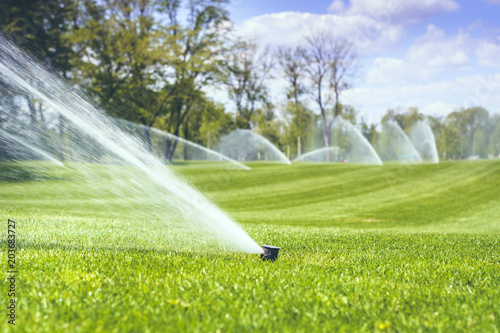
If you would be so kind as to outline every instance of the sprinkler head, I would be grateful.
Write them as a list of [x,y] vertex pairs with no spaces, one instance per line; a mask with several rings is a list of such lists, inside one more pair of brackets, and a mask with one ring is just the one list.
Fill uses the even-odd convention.
[[263,252],[261,255],[262,260],[264,261],[269,260],[274,261],[277,259],[279,250],[280,250],[280,247],[273,246],[267,245],[262,245],[262,248]]

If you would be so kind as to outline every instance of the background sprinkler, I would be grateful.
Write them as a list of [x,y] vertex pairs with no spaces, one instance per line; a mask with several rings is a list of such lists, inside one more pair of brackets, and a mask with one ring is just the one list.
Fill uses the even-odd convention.
[[274,261],[277,259],[279,250],[280,250],[280,247],[273,246],[269,245],[262,245],[263,252],[261,255],[262,260],[264,261],[269,260]]

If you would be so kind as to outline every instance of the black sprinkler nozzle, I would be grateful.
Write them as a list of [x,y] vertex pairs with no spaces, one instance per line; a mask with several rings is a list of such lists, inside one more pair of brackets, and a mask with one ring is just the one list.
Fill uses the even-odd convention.
[[263,252],[261,255],[262,260],[264,261],[268,260],[273,261],[277,260],[278,256],[278,253],[280,249],[280,247],[273,246],[269,245],[262,245]]

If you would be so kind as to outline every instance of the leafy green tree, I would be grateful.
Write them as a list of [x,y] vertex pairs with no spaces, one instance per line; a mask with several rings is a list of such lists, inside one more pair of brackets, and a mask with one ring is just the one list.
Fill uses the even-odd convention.
[[[162,51],[163,56],[160,60],[160,70],[155,73],[160,77],[159,83],[162,87],[159,93],[160,99],[159,106],[156,113],[160,115],[168,132],[179,135],[182,126],[188,123],[189,115],[196,106],[204,105],[205,97],[202,89],[206,86],[223,82],[224,56],[226,49],[223,38],[227,32],[224,28],[224,22],[228,20],[225,5],[229,2],[224,0],[189,1],[166,0],[160,2],[160,12],[165,13],[169,21],[169,25],[161,29]],[[166,158],[170,159],[175,151],[177,142],[167,142],[165,154]],[[187,17],[182,18],[181,4],[185,4],[188,11]],[[188,133],[185,128],[184,133]]]
[[[341,112],[340,94],[351,86],[350,81],[354,76],[357,68],[356,63],[357,56],[354,48],[351,42],[342,38],[337,38],[327,31],[319,31],[313,33],[306,38],[307,62],[307,76],[310,82],[309,94],[319,108],[323,123],[323,135],[325,147],[329,147],[331,143],[330,136],[332,126],[336,116]],[[329,109],[333,102],[333,114],[329,114]]]
[[260,50],[258,46],[255,42],[250,42],[237,39],[231,48],[226,62],[225,71],[225,81],[229,94],[229,98],[234,101],[236,109],[236,121],[239,128],[250,128],[252,124],[252,119],[257,109],[265,106],[268,102],[268,90],[266,86],[266,81],[270,72],[272,62],[267,48]]
[[[7,0],[2,3],[0,18],[0,31],[4,34],[10,36],[16,44],[20,46],[44,63],[45,66],[67,78],[71,68],[70,60],[74,54],[71,43],[65,38],[68,32],[75,28],[74,15],[77,2],[70,0],[53,0],[43,1],[25,0],[17,1]],[[15,93],[24,96],[29,111],[30,123],[32,127],[31,135],[41,136],[46,129],[44,112],[45,108],[41,101],[36,99],[28,93],[18,91]],[[65,134],[65,118],[60,114],[58,128],[61,142]],[[60,145],[60,159],[64,161],[64,145]]]
[[73,51],[70,44],[65,38],[65,34],[75,26],[73,20],[76,1],[72,0],[50,0],[46,1],[32,0],[24,0],[18,1],[6,0],[2,2],[2,10],[0,14],[0,31],[4,34],[12,38],[15,43],[23,48],[42,61],[48,67],[66,77],[71,67],[70,60],[73,55]]
[[283,111],[284,111],[286,121],[282,123],[286,133],[280,141],[283,146],[288,146],[291,156],[300,156],[304,151],[304,142],[308,142],[310,134],[311,134],[309,130],[314,117],[313,112],[309,109],[300,101],[297,105],[294,101],[290,100],[285,104]]
[[[114,116],[145,124],[144,136],[151,146],[149,128],[160,123],[163,129],[178,136],[182,133],[189,137],[189,116],[192,111],[205,105],[206,99],[203,87],[221,81],[224,49],[222,22],[227,20],[226,1],[220,0],[196,1],[164,0],[106,0],[102,2],[84,1],[78,13],[78,28],[67,37],[73,42],[77,55],[73,60],[74,76],[80,79],[80,83],[91,89],[99,102],[104,107]],[[165,146],[165,157],[169,159],[173,156],[178,143],[168,141]],[[185,15],[183,8],[188,8]]]
[[495,157],[496,157],[500,158],[500,122],[498,122],[495,129],[491,135],[490,139],[489,140],[489,145],[488,152]]
[[376,127],[377,125],[373,123],[369,125],[365,122],[363,118],[361,120],[360,128],[361,132],[366,139],[373,145],[375,143],[377,136],[378,133]]
[[130,1],[108,0],[101,3],[86,0],[78,11],[77,28],[67,38],[73,43],[78,55],[71,60],[74,68],[74,76],[79,79],[79,83],[92,91],[101,106],[106,108],[111,115],[151,126],[154,122],[157,116],[153,111],[155,90],[148,87],[155,83],[151,68],[156,62],[158,50],[153,48],[153,42],[157,36],[154,19],[152,15],[155,8],[154,3],[149,1],[135,0]]
[[284,77],[288,84],[287,91],[287,98],[290,102],[286,104],[286,111],[292,115],[292,127],[291,132],[297,139],[297,155],[300,157],[304,150],[303,143],[307,128],[309,127],[310,115],[301,100],[301,96],[306,92],[305,82],[307,55],[306,50],[299,45],[294,48],[281,46],[277,49],[275,56],[281,68]]
[[258,133],[267,139],[272,143],[280,149],[282,144],[283,144],[281,134],[282,123],[276,119],[274,111],[274,106],[268,102],[264,107],[257,109],[254,118],[257,125],[256,129]]
[[471,149],[469,149],[470,145],[469,140],[464,135],[463,130],[465,126],[465,122],[466,120],[463,113],[459,111],[456,111],[449,114],[446,118],[444,122],[443,134],[444,142],[444,154],[446,158],[453,159],[461,159],[465,158],[470,155],[466,153]]
[[460,159],[467,158],[473,154],[473,147],[474,135],[477,129],[482,128],[486,128],[489,120],[489,114],[484,108],[478,108],[460,109],[449,114],[444,121],[444,153],[447,158]]
[[396,122],[407,134],[413,125],[417,122],[423,120],[425,117],[419,110],[417,107],[410,107],[404,111],[400,108],[393,109],[389,109],[383,117],[381,121],[382,124],[389,120]]
[[[183,126],[182,133],[186,139],[185,131],[187,128],[189,132],[187,136],[189,140],[202,145],[210,149],[213,149],[220,137],[235,129],[235,123],[231,113],[226,113],[223,105],[215,103],[209,99],[205,99],[203,103],[196,105],[191,112],[188,119],[187,126]],[[160,121],[155,125],[161,129],[165,129],[164,124]]]
[[477,128],[479,129],[476,129],[473,138],[472,154],[479,156],[481,158],[487,158],[488,152],[488,144],[485,129],[481,128]]
[[356,125],[357,123],[357,117],[359,112],[352,106],[348,105],[344,105],[340,104],[339,107],[338,105],[339,109],[338,115],[342,117],[344,119],[350,122],[351,124]]

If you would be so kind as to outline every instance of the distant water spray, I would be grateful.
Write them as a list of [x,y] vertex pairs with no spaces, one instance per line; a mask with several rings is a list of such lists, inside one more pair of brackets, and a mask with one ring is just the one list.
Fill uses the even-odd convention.
[[423,161],[430,163],[439,163],[439,157],[436,145],[436,141],[434,135],[430,126],[426,121],[418,121],[410,128],[409,137],[410,140],[422,158]]
[[[134,135],[137,139],[141,140],[146,149],[151,149],[152,153],[159,158],[165,160],[203,161],[220,162],[230,163],[236,169],[252,170],[249,167],[241,163],[210,149],[172,134],[153,128],[119,119],[114,119],[115,123],[125,132],[129,134]],[[149,138],[151,142],[151,147],[149,147],[150,143],[144,137],[147,130],[149,133]]]
[[238,129],[221,138],[215,148],[215,150],[226,156],[238,161],[264,161],[291,164],[290,160],[275,146],[265,138],[262,136],[249,130],[243,129]]
[[[53,163],[64,168],[64,164],[60,161],[46,152],[36,147],[29,143],[24,139],[15,135],[7,133],[6,131],[0,131],[0,137],[4,136],[3,137],[26,148],[32,152],[36,155]],[[10,151],[13,151],[17,149],[11,146],[6,148]]]
[[377,139],[376,146],[376,150],[383,161],[397,161],[410,164],[422,162],[422,159],[410,140],[398,124],[393,121],[388,121],[384,123],[382,131]]
[[293,160],[293,162],[327,162],[330,156],[332,162],[339,162],[339,157],[340,147],[325,147],[323,148],[317,149],[302,155],[299,157]]
[[374,149],[368,141],[356,127],[349,122],[338,116],[333,123],[331,134],[331,146],[317,149],[302,155],[294,160],[294,162],[299,161],[322,162],[347,163],[359,164],[382,165],[382,161]]
[[362,164],[383,165],[382,161],[373,147],[357,128],[352,124],[341,117],[336,117],[332,128],[331,139],[331,145],[336,146],[340,148],[340,152],[339,156],[341,161],[349,163]]
[[[89,145],[93,149],[84,151],[78,156],[110,161],[105,168],[80,164],[74,166],[75,169],[87,168],[89,177],[95,176],[104,169],[108,172],[108,177],[100,178],[94,182],[88,177],[89,186],[95,186],[100,192],[111,191],[118,197],[127,196],[128,200],[121,213],[127,215],[133,211],[146,209],[145,215],[166,223],[182,221],[193,229],[203,230],[203,234],[209,234],[233,249],[253,253],[261,253],[261,247],[248,236],[246,232],[227,215],[215,206],[198,191],[181,180],[176,173],[155,156],[148,152],[138,140],[119,129],[110,118],[90,103],[84,95],[74,92],[70,85],[56,75],[49,72],[25,54],[12,43],[0,35],[0,78],[12,87],[36,98],[55,114],[60,114],[73,129],[72,137],[73,142],[72,149],[86,149]],[[82,204],[99,203],[100,199],[92,201],[90,197],[82,200]],[[59,145],[63,148],[68,138],[63,137]],[[114,161],[119,161],[129,167],[116,166]],[[98,182],[109,181],[109,186],[104,187]],[[64,136],[70,135],[65,131]]]

